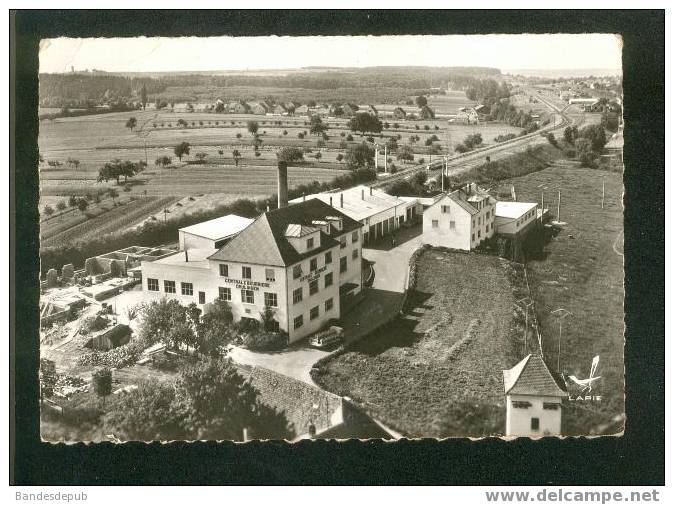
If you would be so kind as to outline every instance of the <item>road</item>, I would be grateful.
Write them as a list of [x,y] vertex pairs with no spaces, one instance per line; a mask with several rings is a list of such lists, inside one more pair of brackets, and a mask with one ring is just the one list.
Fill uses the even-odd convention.
[[[542,135],[562,129],[574,122],[564,113],[564,109],[557,106],[545,98],[529,89],[528,92],[550,108],[555,114],[554,122],[533,133],[486,147],[474,150],[470,152],[447,157],[448,175],[455,175],[485,163],[485,159],[488,155],[492,161],[509,156],[515,151],[521,151],[528,146],[546,142]],[[418,172],[429,169],[427,164],[408,168],[369,184],[374,187],[384,187],[397,180],[408,179]],[[438,161],[431,165],[431,170],[439,171],[442,167],[442,161]]]

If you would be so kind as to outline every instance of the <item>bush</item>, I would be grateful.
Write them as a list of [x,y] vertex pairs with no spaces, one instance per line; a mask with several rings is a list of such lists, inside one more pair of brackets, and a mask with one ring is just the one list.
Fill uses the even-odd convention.
[[564,154],[567,158],[572,159],[576,158],[577,154],[576,150],[571,148],[569,148],[564,150]]
[[272,332],[256,331],[243,334],[242,337],[242,345],[249,350],[264,351],[271,351],[283,349],[288,345],[288,336],[282,332]]
[[352,135],[350,134],[349,133],[346,137],[347,142],[348,141],[352,141],[354,140]]

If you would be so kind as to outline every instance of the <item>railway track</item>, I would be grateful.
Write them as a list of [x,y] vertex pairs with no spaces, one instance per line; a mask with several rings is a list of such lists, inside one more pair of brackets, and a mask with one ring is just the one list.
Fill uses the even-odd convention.
[[[571,119],[564,114],[564,110],[558,107],[536,93],[536,98],[559,115],[559,122],[556,117],[554,124],[547,125],[535,132],[490,146],[474,150],[469,152],[448,157],[446,159],[448,169],[460,167],[463,171],[483,163],[486,156],[493,156],[500,153],[525,146],[534,143],[540,139],[542,135],[559,130],[573,123]],[[420,165],[404,169],[381,180],[369,184],[373,187],[380,188],[398,180],[408,179],[418,172],[425,170],[440,170],[446,161],[442,158],[432,163]]]

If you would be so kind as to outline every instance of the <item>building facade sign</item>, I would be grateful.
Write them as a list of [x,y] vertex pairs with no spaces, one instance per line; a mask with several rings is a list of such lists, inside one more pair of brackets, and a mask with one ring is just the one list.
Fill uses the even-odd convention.
[[235,284],[237,289],[246,289],[259,290],[260,287],[268,288],[271,284],[264,282],[253,281],[248,279],[236,279],[224,278],[224,283]]
[[320,274],[327,270],[327,266],[323,266],[323,267],[317,269],[304,276],[300,277],[299,281],[301,282],[308,281],[312,281],[316,279],[320,276]]

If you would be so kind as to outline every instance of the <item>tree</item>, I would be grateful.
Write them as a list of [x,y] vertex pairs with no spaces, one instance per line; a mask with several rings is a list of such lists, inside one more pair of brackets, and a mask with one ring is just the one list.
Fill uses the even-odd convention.
[[178,157],[181,162],[182,160],[182,156],[185,155],[189,155],[190,151],[190,144],[186,142],[181,142],[181,143],[175,146],[174,149],[174,154]]
[[54,212],[54,208],[47,204],[47,205],[44,206],[44,210],[43,211],[47,216],[51,216]]
[[66,209],[67,207],[67,205],[65,201],[61,200],[57,202],[56,206],[57,210],[62,211]]
[[140,96],[141,104],[144,110],[146,109],[147,101],[148,103],[147,90],[145,84],[143,84],[140,91]]
[[230,305],[225,301],[216,299],[205,312],[199,321],[194,323],[196,327],[196,343],[195,348],[201,355],[213,357],[224,356],[226,353],[227,345],[231,343],[235,336],[233,324],[233,315]]
[[598,153],[602,151],[607,142],[605,131],[601,124],[594,124],[583,127],[579,132],[579,137],[587,139],[591,142],[592,150]]
[[579,160],[583,166],[589,167],[593,167],[596,159],[597,155],[593,148],[592,143],[589,139],[585,138],[579,138],[576,142],[576,146]]
[[98,397],[103,399],[103,403],[105,404],[105,398],[112,393],[112,371],[108,368],[103,368],[96,371],[92,376],[94,388],[95,393]]
[[358,113],[349,120],[348,126],[351,131],[360,132],[364,135],[366,132],[373,133],[381,133],[382,129],[382,124],[378,117],[364,112],[362,113]]
[[121,398],[116,409],[104,416],[105,431],[110,432],[125,440],[170,440],[179,439],[242,440],[244,428],[248,429],[251,436],[259,438],[293,438],[293,430],[284,415],[262,404],[254,387],[240,375],[234,365],[228,360],[220,358],[202,358],[183,368],[174,384],[168,384],[157,381],[142,383],[137,390]]
[[386,145],[387,149],[390,151],[395,151],[398,149],[398,145],[396,137],[392,137],[387,140]]
[[195,156],[199,161],[201,163],[205,163],[205,160],[208,155],[204,152],[199,152],[195,154]]
[[321,135],[328,129],[328,125],[322,122],[321,116],[316,115],[312,115],[310,121],[310,133],[316,135]]
[[350,169],[354,170],[360,168],[374,166],[374,149],[364,142],[350,147],[346,155],[346,162]]
[[78,203],[78,199],[74,195],[70,195],[68,199],[68,206],[72,208],[73,208],[77,207]]
[[338,153],[336,157],[336,161],[338,162],[342,162],[344,158],[344,155],[342,153]]
[[278,160],[288,163],[303,161],[304,155],[302,149],[295,147],[283,147],[277,154]]
[[164,168],[172,163],[172,158],[168,156],[160,156],[155,160],[155,164],[156,166],[160,166]]
[[188,123],[182,118],[177,121],[177,126],[179,126],[185,128],[188,126]]
[[170,332],[174,325],[185,320],[185,307],[176,300],[172,299],[161,298],[160,300],[142,304],[140,305],[139,310],[141,317],[138,333],[144,347],[148,347],[162,341],[167,344],[171,344]]
[[570,144],[574,144],[575,141],[578,136],[578,128],[575,126],[567,126],[564,130],[564,131],[563,135],[566,142]]
[[421,109],[426,106],[427,106],[427,98],[423,95],[419,95],[415,100],[417,107],[419,107]]
[[88,204],[89,205],[87,200],[83,198],[81,198],[77,200],[77,208],[82,212],[83,212],[88,208]]
[[317,152],[314,156],[314,157],[317,161],[321,159],[322,157],[322,156],[321,152]]
[[402,145],[398,150],[397,155],[397,159],[404,161],[414,161],[414,153],[412,147],[409,145]]
[[238,168],[238,163],[241,157],[241,156],[240,152],[236,149],[234,149],[232,153],[233,158],[235,162],[235,166],[237,166]]
[[132,132],[134,129],[137,125],[137,121],[135,117],[130,117],[127,121],[125,125],[128,129],[129,128]]
[[112,198],[114,204],[115,197],[116,199],[119,195],[118,191],[114,188],[109,188],[108,191],[109,196]]
[[547,134],[546,137],[549,143],[555,147],[558,147],[558,143],[557,140],[552,132],[551,132]]
[[68,158],[67,160],[67,164],[73,166],[77,170],[80,164],[80,161],[76,159],[72,158]]
[[259,125],[257,121],[254,121],[250,120],[252,121],[247,121],[247,131],[253,135],[254,136],[256,135],[259,129]]
[[421,118],[426,120],[433,119],[435,118],[435,114],[433,110],[434,109],[432,109],[426,105],[421,108],[420,115]]

